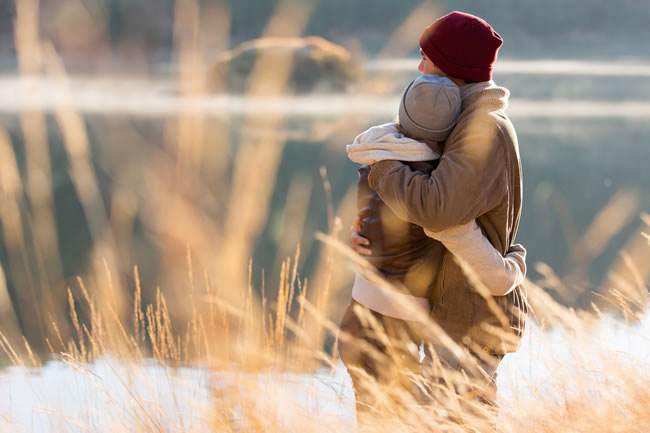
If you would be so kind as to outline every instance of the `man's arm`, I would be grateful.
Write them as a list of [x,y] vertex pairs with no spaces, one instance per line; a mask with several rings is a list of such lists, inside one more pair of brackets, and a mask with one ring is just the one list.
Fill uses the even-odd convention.
[[495,249],[488,239],[483,233],[475,220],[467,224],[457,226],[441,232],[434,233],[424,230],[427,235],[441,242],[463,265],[471,270],[482,285],[494,296],[505,296],[524,282],[526,274],[526,249],[521,245],[514,245],[510,248],[505,256]]
[[383,161],[372,165],[369,177],[369,186],[378,193],[383,201],[399,217],[433,232],[438,232],[457,225],[467,223],[490,211],[502,201],[508,187],[506,153],[501,145],[504,141],[495,119],[490,117],[474,122],[455,135],[447,142],[443,156],[437,168],[430,175],[411,171],[409,167],[397,161]]

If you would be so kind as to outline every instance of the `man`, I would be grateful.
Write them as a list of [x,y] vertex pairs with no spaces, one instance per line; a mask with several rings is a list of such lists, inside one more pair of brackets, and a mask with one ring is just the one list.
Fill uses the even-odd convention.
[[[444,145],[443,155],[436,170],[429,174],[412,171],[408,166],[398,161],[381,161],[371,166],[368,180],[370,187],[378,193],[384,203],[400,218],[420,226],[433,238],[439,232],[475,219],[494,247],[505,255],[515,239],[521,214],[522,190],[521,169],[517,139],[513,125],[505,114],[509,92],[492,82],[492,71],[503,40],[482,18],[460,12],[451,12],[425,29],[420,40],[422,59],[418,69],[421,73],[447,76],[461,88],[462,112],[456,126]],[[442,246],[435,252],[438,265],[430,291],[431,317],[457,345],[465,349],[482,368],[493,384],[497,365],[504,355],[518,347],[525,319],[525,300],[519,287],[504,296],[493,296],[471,283],[471,273]],[[360,313],[373,314],[354,302],[344,314],[341,329],[351,337],[368,340],[368,320],[359,319]],[[344,343],[340,350],[348,365],[358,359],[359,374],[366,373],[377,378],[379,366],[369,361],[378,357],[363,356],[362,345]],[[437,338],[432,338],[427,342],[433,349],[433,355],[444,367],[465,371],[466,364]],[[369,243],[354,229],[352,237],[353,248],[362,255],[370,255]],[[492,389],[479,397],[491,401],[494,397]],[[389,323],[383,323],[389,334],[398,334]],[[375,352],[381,352],[386,343],[372,345]],[[401,335],[413,335],[411,327]]]

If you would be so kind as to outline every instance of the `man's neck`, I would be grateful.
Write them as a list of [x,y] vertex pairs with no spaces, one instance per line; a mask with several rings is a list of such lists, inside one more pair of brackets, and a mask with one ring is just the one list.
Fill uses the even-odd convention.
[[467,84],[467,81],[464,80],[459,78],[449,77],[448,78],[452,81],[459,87],[461,87]]

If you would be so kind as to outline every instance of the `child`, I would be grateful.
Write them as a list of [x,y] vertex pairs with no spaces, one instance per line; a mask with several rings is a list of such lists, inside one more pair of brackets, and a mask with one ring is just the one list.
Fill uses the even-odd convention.
[[[491,245],[475,220],[438,233],[428,232],[423,228],[405,221],[392,212],[368,185],[369,165],[381,160],[390,159],[403,161],[413,170],[429,174],[435,169],[441,156],[441,146],[453,128],[462,108],[459,89],[449,78],[433,75],[423,75],[412,82],[403,93],[399,109],[398,122],[376,126],[359,135],[346,149],[350,159],[360,164],[357,202],[358,208],[359,234],[369,240],[372,255],[365,258],[397,289],[389,295],[358,273],[355,278],[352,295],[355,302],[366,307],[382,324],[388,337],[410,334],[413,327],[405,325],[414,320],[412,307],[419,309],[427,316],[431,308],[430,299],[444,300],[429,292],[448,250],[461,262],[466,264],[492,296],[504,296],[524,281],[526,270],[525,260],[526,250],[520,245],[514,245],[505,257]],[[381,368],[353,342],[341,342],[341,355],[351,374],[357,395],[358,407],[369,404],[368,398],[360,398],[359,374],[360,369],[384,383],[399,375]],[[371,334],[348,309],[340,328],[354,337],[361,338],[381,351],[385,349],[384,344]]]

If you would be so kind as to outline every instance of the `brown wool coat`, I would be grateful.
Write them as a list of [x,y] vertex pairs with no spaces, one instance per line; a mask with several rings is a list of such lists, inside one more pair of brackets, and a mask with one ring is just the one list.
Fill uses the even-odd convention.
[[[504,112],[507,102],[507,90],[500,88],[488,88],[463,99],[463,110],[456,126],[445,144],[443,155],[437,168],[430,174],[417,173],[398,161],[383,161],[373,165],[368,178],[370,186],[379,194],[382,200],[396,215],[429,231],[436,232],[477,219],[479,225],[495,248],[505,255],[516,237],[520,219],[522,203],[522,178],[518,143],[513,125]],[[523,330],[526,309],[525,298],[521,287],[507,295],[486,300],[473,286],[448,250],[444,256],[430,294],[433,319],[458,343],[474,343],[492,353],[502,354],[516,350]],[[498,305],[504,312],[506,320],[501,319],[490,306]]]

